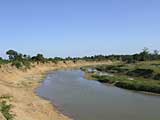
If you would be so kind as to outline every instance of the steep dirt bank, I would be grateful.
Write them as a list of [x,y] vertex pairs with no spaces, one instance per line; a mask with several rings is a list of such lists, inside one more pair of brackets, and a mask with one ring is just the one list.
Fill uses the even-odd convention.
[[35,89],[39,86],[41,82],[44,78],[46,74],[46,72],[53,70],[66,68],[79,67],[89,65],[104,64],[108,64],[112,63],[110,61],[102,62],[87,62],[81,61],[74,63],[70,61],[66,62],[67,63],[60,62],[56,64],[51,63],[45,64],[40,64],[36,65],[29,70],[25,71],[19,70],[9,65],[5,65],[1,66],[0,71],[0,96],[4,95],[11,96],[13,97],[11,101],[10,102],[13,106],[12,110],[15,115],[15,119],[18,120],[68,120],[71,119],[63,115],[54,107],[50,104],[50,102],[39,97],[34,93]]

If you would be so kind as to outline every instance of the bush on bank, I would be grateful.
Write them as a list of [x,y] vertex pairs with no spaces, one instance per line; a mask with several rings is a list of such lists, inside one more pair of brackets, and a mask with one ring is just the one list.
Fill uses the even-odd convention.
[[149,82],[147,81],[138,79],[130,80],[125,76],[112,76],[114,77],[108,76],[103,76],[93,75],[92,77],[99,81],[99,82],[113,84],[113,85],[118,87],[127,89],[131,90],[142,91],[151,92],[160,94],[160,83],[159,81],[155,81],[153,80]]

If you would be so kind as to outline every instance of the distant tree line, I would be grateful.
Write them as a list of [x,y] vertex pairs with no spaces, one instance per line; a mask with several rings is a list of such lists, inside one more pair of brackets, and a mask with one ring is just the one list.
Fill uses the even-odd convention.
[[108,55],[109,60],[111,56],[113,59],[120,60],[124,62],[130,63],[134,63],[140,61],[147,61],[156,60],[160,60],[159,50],[158,52],[158,50],[154,50],[153,53],[149,52],[149,49],[148,48],[144,48],[142,51],[142,52],[136,54],[130,55],[119,55],[113,56],[115,55],[109,56]]
[[158,60],[160,60],[160,55],[158,50],[154,50],[151,54],[151,52],[149,52],[148,48],[144,48],[142,51],[142,52],[136,54],[130,55],[97,55],[93,56],[77,57],[73,57],[60,58],[62,57],[46,58],[43,56],[44,55],[39,53],[35,56],[32,56],[20,53],[14,50],[9,50],[5,53],[7,54],[9,59],[6,60],[0,57],[0,64],[11,62],[12,64],[18,68],[23,68],[21,67],[30,68],[31,64],[31,62],[35,62],[39,64],[40,63],[52,62],[57,63],[59,61],[63,61],[65,63],[66,63],[65,61],[73,61],[75,64],[78,60],[93,61],[99,61],[112,60],[112,61],[116,60],[125,62],[130,63],[134,63],[140,61]]
[[97,55],[88,57],[86,56],[81,58],[77,58],[79,59],[89,61],[97,61],[112,60],[116,60],[125,62],[130,63],[132,63],[140,61],[145,61],[156,60],[160,60],[160,55],[158,50],[155,50],[151,53],[148,48],[144,48],[142,51],[142,52],[131,55]]

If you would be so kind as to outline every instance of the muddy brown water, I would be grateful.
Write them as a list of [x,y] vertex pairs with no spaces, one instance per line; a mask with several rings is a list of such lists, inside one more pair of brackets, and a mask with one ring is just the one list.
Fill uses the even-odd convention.
[[41,86],[37,89],[37,93],[38,95],[51,101],[60,111],[76,120],[160,120],[160,96],[149,95],[138,93],[140,92],[135,92],[118,88],[113,86],[107,85],[105,85],[96,81],[88,80],[87,81],[84,77],[84,73],[80,70],[59,70],[61,71],[57,71],[49,73],[46,79]]

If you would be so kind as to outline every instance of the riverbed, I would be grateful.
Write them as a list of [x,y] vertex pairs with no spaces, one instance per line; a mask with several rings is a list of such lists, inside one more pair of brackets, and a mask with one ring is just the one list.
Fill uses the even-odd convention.
[[37,89],[37,94],[42,97],[51,101],[60,111],[76,120],[160,120],[160,96],[157,96],[142,94],[138,92],[131,91],[122,89],[109,85],[103,84],[93,80],[88,80],[85,78],[85,74],[83,71],[79,70],[60,70],[58,71],[54,71],[49,73],[47,77],[44,81],[42,85]]

